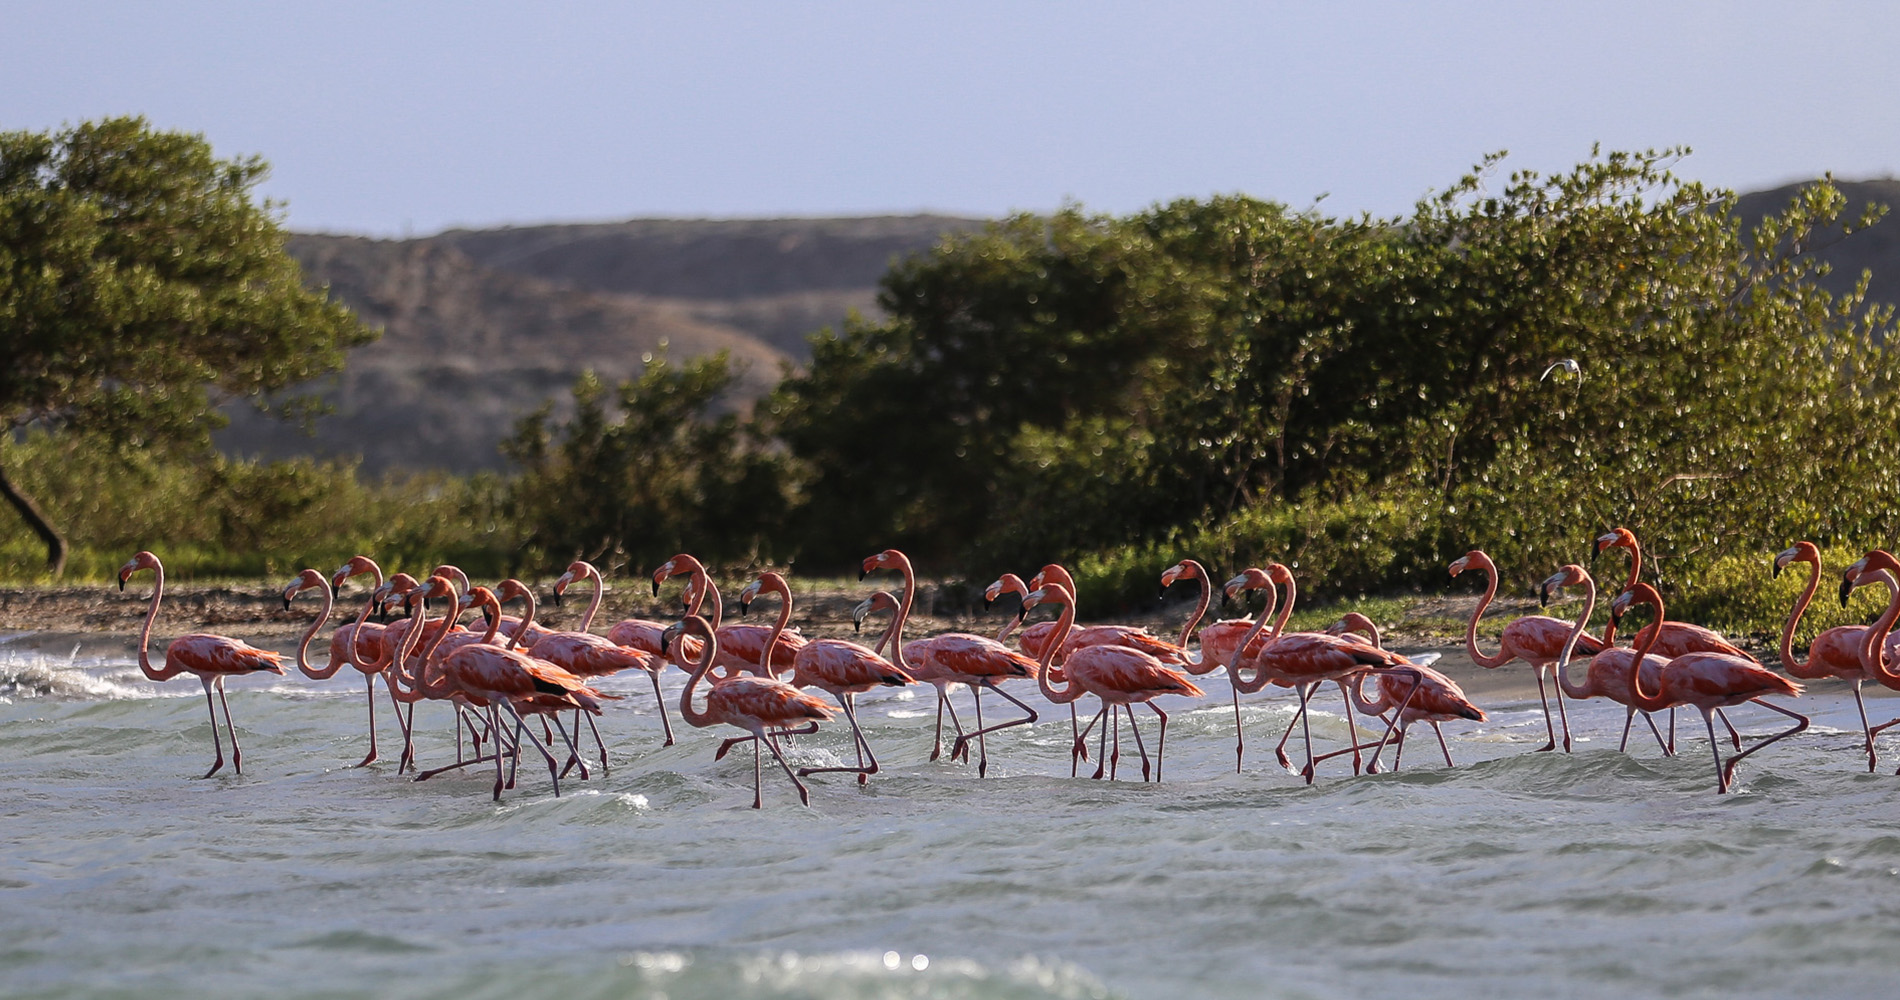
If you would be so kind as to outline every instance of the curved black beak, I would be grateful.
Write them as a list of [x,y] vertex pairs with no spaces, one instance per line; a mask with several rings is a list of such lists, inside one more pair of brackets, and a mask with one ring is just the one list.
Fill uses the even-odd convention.
[[983,606],[985,611],[987,611],[993,606],[993,599],[987,596],[984,597]]
[[559,590],[555,590],[552,594],[552,603],[558,607],[563,605],[562,592]]
[[1778,579],[1783,567],[1778,560],[1772,565],[1771,579]]
[[659,580],[655,579],[652,583],[653,595],[656,599],[659,596],[661,585]]
[[739,602],[738,606],[741,617],[745,617],[747,615],[749,608],[751,602],[743,600]]
[[287,596],[283,597],[284,608],[287,612],[291,607],[291,598]]
[[853,621],[853,626],[854,634],[861,633],[861,628],[863,619],[854,616]]
[[664,656],[667,655],[670,642],[670,637],[669,633],[663,631],[661,635],[660,644],[660,655]]
[[333,581],[330,585],[331,595],[333,599],[340,598],[340,586]]
[[121,576],[118,581],[119,591],[124,592],[126,585],[126,577]]
[[1547,584],[1540,587],[1540,607],[1548,607],[1550,599],[1550,588]]
[[1854,583],[1845,578],[1841,581],[1839,593],[1841,604],[1843,608],[1848,606],[1851,593],[1854,588]]
[[1169,587],[1163,584],[1159,589],[1158,600],[1165,600]]
[[858,579],[861,582],[868,576],[868,571],[861,568],[860,573]]

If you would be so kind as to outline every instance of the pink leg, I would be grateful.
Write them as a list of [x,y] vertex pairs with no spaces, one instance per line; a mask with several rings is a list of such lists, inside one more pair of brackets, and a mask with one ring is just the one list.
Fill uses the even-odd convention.
[[1151,701],[1147,703],[1160,719],[1160,726],[1157,744],[1157,753],[1155,759],[1155,780],[1158,785],[1162,779],[1162,767],[1165,750],[1165,737],[1168,720],[1168,715]]
[[665,737],[662,747],[675,745],[675,738],[670,725],[670,719],[667,712],[666,701],[661,688],[659,670],[649,672],[655,692],[658,711],[661,716]]
[[1378,749],[1375,749],[1369,770],[1376,772],[1379,757],[1386,742],[1392,737],[1399,722],[1407,718],[1405,713],[1422,683],[1423,677],[1417,670],[1401,667],[1394,667],[1380,671],[1409,676],[1412,681],[1405,698],[1393,713],[1392,718],[1380,740]]
[[1352,748],[1353,765],[1355,776],[1363,772],[1364,763],[1357,748],[1359,741],[1351,698],[1347,688],[1347,680],[1341,679],[1335,681],[1341,692],[1344,703],[1344,710],[1349,729],[1349,744]]
[[1236,723],[1236,774],[1242,773],[1242,760],[1244,753],[1243,729],[1238,698],[1239,690],[1237,686],[1232,689],[1233,706]]
[[1305,742],[1307,762],[1301,774],[1308,785],[1314,784],[1316,763],[1313,753],[1310,732],[1310,724],[1307,711],[1309,697],[1318,684],[1309,684],[1301,687],[1299,713]]
[[[994,681],[984,680],[980,687],[990,690],[1024,710],[1024,717],[984,728],[979,715],[978,723],[979,729],[974,732],[960,735],[957,744],[962,750],[967,761],[967,741],[973,737],[980,739],[988,733],[1014,727],[1032,724],[1037,721],[1038,716],[1035,710],[1000,687]],[[986,749],[983,762],[979,764],[979,777],[984,776],[986,769]]]
[[[1808,728],[1810,721],[1808,717],[1757,698],[1751,702],[1796,720],[1796,724],[1788,729],[1757,741],[1753,746],[1731,757],[1724,772],[1724,791],[1728,784],[1732,783],[1732,776],[1736,767],[1742,760],[1768,745],[1801,732]],[[1714,738],[1711,722],[1710,732],[1712,743]]]
[[1547,743],[1534,752],[1549,752],[1554,750],[1558,747],[1554,721],[1551,710],[1544,680],[1544,666],[1534,666],[1540,697],[1546,721],[1548,738]]
[[201,778],[209,778],[220,770],[225,763],[221,745],[221,737],[218,730],[218,722],[215,705],[212,699],[212,681],[209,677],[205,677],[200,679],[204,688],[211,728],[214,739],[215,760],[213,765]]
[[367,756],[354,766],[359,768],[378,760],[377,736],[375,722],[375,708],[374,679],[373,675],[365,674],[366,688],[366,700],[368,708],[368,728],[370,740],[370,747]]
[[853,767],[798,768],[796,777],[804,777],[812,774],[842,772],[858,774],[859,784],[867,784],[869,775],[878,773],[879,767],[855,716],[853,695],[839,694],[838,699],[852,727],[855,746],[858,752],[859,766]]
[[[1132,703],[1126,707],[1130,725],[1142,764],[1143,781],[1147,782],[1150,777],[1150,763],[1145,751],[1145,747],[1139,733],[1139,728]],[[1152,702],[1148,703],[1152,708]]]
[[1304,721],[1307,707],[1307,700],[1316,689],[1317,683],[1302,685],[1298,688],[1300,695],[1299,706],[1294,717],[1290,721],[1274,751],[1278,764],[1290,773],[1298,773],[1291,765],[1290,759],[1285,752],[1285,747],[1296,725]]
[[[1098,767],[1092,778],[1096,780],[1102,779],[1107,771],[1108,763],[1108,729],[1113,723],[1110,706],[1104,701],[1103,707],[1091,724],[1091,728],[1098,722],[1102,722],[1102,728],[1099,736]],[[1109,718],[1104,721],[1105,715]]]
[[1728,719],[1725,713],[1720,709],[1715,709],[1715,715],[1721,719],[1731,738],[1734,749],[1739,750],[1742,748],[1742,739],[1739,733]]
[[[1430,723],[1434,729],[1448,768],[1454,767],[1448,747],[1442,733],[1442,729],[1438,721],[1432,719]],[[1399,751],[1403,749],[1403,734],[1401,734]],[[1397,768],[1397,752],[1395,752],[1395,771]]]
[[219,702],[224,714],[226,729],[231,739],[233,746],[231,761],[235,774],[241,775],[241,750],[229,713],[223,682],[223,677],[219,677],[214,683],[217,690]]
[[768,734],[763,738],[766,745],[794,785],[800,798],[801,803],[809,807],[809,793],[807,788],[785,761],[776,742],[775,738]]

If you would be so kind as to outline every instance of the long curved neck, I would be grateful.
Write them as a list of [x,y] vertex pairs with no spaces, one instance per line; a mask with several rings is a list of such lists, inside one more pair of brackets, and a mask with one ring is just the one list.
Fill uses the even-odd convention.
[[[524,589],[522,593],[524,608],[522,619],[506,647],[510,650],[515,650],[530,631],[537,609],[537,603],[532,593]],[[500,624],[499,608],[483,642],[492,643]],[[589,613],[579,631],[587,632],[586,624],[594,615],[591,607]]]
[[155,681],[165,681],[184,672],[183,666],[171,666],[168,661],[164,667],[155,669],[150,663],[148,653],[150,636],[159,610],[164,584],[164,574],[162,565],[154,564],[155,582],[149,608],[140,637],[139,650],[139,665],[146,678]]
[[1498,587],[1496,568],[1487,561],[1480,566],[1487,576],[1487,588],[1474,610],[1468,623],[1466,635],[1466,650],[1471,659],[1480,666],[1488,668],[1500,667],[1510,660],[1511,656],[1501,650],[1496,656],[1486,656],[1477,647],[1477,628],[1479,620],[1494,598]]
[[781,606],[772,630],[763,648],[759,665],[758,676],[770,679],[776,676],[776,671],[772,664],[772,656],[781,636],[788,626],[792,615],[792,596],[788,584],[774,573],[769,579],[768,586],[781,596]]
[[1808,659],[1797,661],[1793,652],[1793,639],[1799,621],[1809,606],[1818,589],[1822,573],[1822,568],[1818,559],[1811,562],[1811,571],[1805,588],[1794,604],[1781,636],[1780,645],[1780,658],[1785,670],[1804,673],[1810,668],[1812,660],[1812,651],[1810,647]]
[[697,572],[701,590],[700,601],[710,603],[709,625],[715,632],[721,626],[723,618],[723,610],[721,597],[709,574],[702,569]]
[[1196,628],[1204,617],[1211,604],[1212,594],[1212,582],[1203,566],[1195,560],[1188,561],[1199,580],[1200,590],[1197,604],[1193,612],[1184,624],[1177,645],[1185,649]]
[[393,650],[385,648],[391,663],[385,667],[385,678],[394,697],[401,702],[412,703],[425,697],[417,678],[411,678],[406,669],[407,664],[420,640],[422,624],[427,620],[427,608],[425,599],[420,604],[415,617],[410,620],[410,624]]
[[368,616],[374,604],[374,591],[370,598],[366,599],[363,607],[355,621],[353,629],[345,645],[345,655],[350,664],[360,670],[364,670],[366,666],[360,651],[360,643]]
[[1890,598],[1888,607],[1874,624],[1865,630],[1861,655],[1862,669],[1885,687],[1900,690],[1900,671],[1890,670],[1885,651],[1886,640],[1896,619],[1900,619],[1900,584],[1889,570],[1879,570],[1890,589]]
[[[604,600],[604,582],[596,567],[589,562],[586,566],[585,575],[593,582],[594,590],[589,606],[577,631],[582,632],[589,632]],[[524,620],[523,630],[527,625]]]
[[[1243,681],[1240,676],[1241,666],[1247,648],[1273,619],[1274,607],[1277,597],[1275,588],[1270,585],[1265,588],[1266,602],[1252,627],[1239,642],[1226,668],[1232,685],[1244,693],[1253,693],[1262,689],[1269,682],[1267,676],[1256,667],[1253,682]],[[1280,630],[1276,625],[1275,634]]]
[[1642,558],[1641,544],[1632,538],[1630,543],[1626,546],[1630,554],[1630,564],[1627,578],[1624,585],[1625,590],[1639,581]]
[[1597,597],[1597,592],[1593,579],[1586,574],[1581,581],[1585,589],[1584,606],[1575,625],[1568,636],[1556,665],[1555,676],[1564,694],[1578,700],[1587,699],[1591,694],[1588,683],[1576,686],[1568,679],[1567,670],[1579,639],[1584,634]]
[[[712,726],[718,722],[711,712],[693,709],[692,698],[694,690],[705,678],[717,654],[716,630],[702,627],[690,617],[682,628],[672,651],[673,662],[691,675],[681,693],[679,706],[682,717],[691,725],[701,728]],[[685,637],[690,633],[696,635],[702,640],[702,654],[698,663],[692,663],[687,656]]]
[[1066,640],[1072,628],[1075,614],[1072,597],[1063,602],[1061,611],[1042,653],[1038,675],[1038,684],[1045,698],[1056,704],[1073,703],[1085,693],[1072,677],[1066,679],[1066,688],[1059,691],[1053,685],[1050,678],[1052,663],[1057,651]]
[[1642,591],[1637,602],[1649,604],[1653,610],[1655,627],[1650,628],[1635,650],[1632,668],[1629,672],[1629,687],[1632,705],[1643,711],[1655,712],[1672,706],[1660,688],[1654,696],[1646,693],[1642,690],[1641,666],[1660,637],[1662,630],[1660,626],[1664,619],[1664,607],[1659,594],[1647,586],[1638,585]]
[[[317,588],[322,592],[322,605],[319,615],[302,636],[296,652],[296,664],[300,672],[313,679],[324,680],[334,675],[349,659],[347,654],[340,659],[336,656],[337,650],[332,646],[330,658],[323,668],[313,668],[307,660],[307,651],[316,634],[327,622],[334,609],[334,597],[326,582]],[[353,635],[345,645],[354,645]]]
[[913,568],[907,557],[897,553],[899,567],[904,577],[905,587],[897,610],[887,630],[887,637],[890,647],[887,659],[900,671],[909,672],[903,657],[902,631],[914,603],[916,588],[916,581]]

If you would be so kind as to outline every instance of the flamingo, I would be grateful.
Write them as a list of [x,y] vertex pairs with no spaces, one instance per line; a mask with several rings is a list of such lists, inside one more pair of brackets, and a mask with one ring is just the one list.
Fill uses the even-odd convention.
[[[1454,766],[1440,723],[1456,719],[1483,722],[1489,720],[1485,712],[1473,704],[1454,680],[1429,666],[1439,655],[1434,653],[1413,660],[1420,679],[1407,707],[1398,717],[1393,770],[1399,769],[1409,725],[1417,721],[1427,721],[1433,728],[1448,768]],[[1396,674],[1378,675],[1378,696],[1366,698],[1363,688],[1364,676],[1350,682],[1346,692],[1359,712],[1379,717],[1405,702],[1410,684],[1406,678]],[[1347,613],[1325,631],[1332,634],[1356,633],[1366,637],[1373,646],[1383,648],[1379,631],[1369,618],[1356,611]],[[1341,749],[1321,756],[1319,761],[1350,751]]]
[[[346,662],[358,669],[365,677],[370,745],[367,755],[352,767],[363,767],[378,760],[374,684],[378,672],[367,669],[357,655],[358,639],[371,629],[379,644],[383,628],[365,620],[377,601],[372,593],[355,621],[339,628],[332,634],[328,661],[321,667],[312,667],[307,658],[308,648],[315,635],[328,620],[333,610],[335,593],[342,581],[350,575],[356,560],[362,560],[372,567],[376,564],[359,555],[327,581],[316,569],[305,569],[282,593],[287,611],[295,596],[305,590],[318,589],[322,592],[323,605],[317,618],[302,637],[295,656],[296,667],[306,676],[315,680],[325,680],[335,675]],[[391,699],[399,726],[403,719],[392,688]]]
[[[1579,701],[1603,696],[1626,707],[1626,720],[1618,750],[1624,752],[1637,708],[1629,699],[1629,683],[1627,674],[1638,661],[1633,649],[1612,646],[1594,654],[1589,661],[1584,682],[1573,685],[1568,674],[1569,652],[1574,652],[1574,646],[1566,641],[1566,650],[1555,667],[1555,679],[1563,694]],[[1598,595],[1593,579],[1577,564],[1566,564],[1540,586],[1540,602],[1547,606],[1552,594],[1566,586],[1584,585],[1586,597],[1578,628],[1586,628]],[[1653,654],[1640,661],[1645,683],[1660,683],[1661,671],[1670,658]],[[1673,738],[1666,743],[1649,712],[1643,712],[1644,717],[1665,756],[1674,756]]]
[[[674,663],[690,674],[678,705],[684,721],[700,729],[729,724],[751,733],[755,754],[755,810],[762,807],[762,767],[759,745],[767,746],[797,790],[801,803],[809,805],[809,790],[787,764],[776,742],[776,731],[815,731],[818,723],[833,718],[833,711],[824,701],[777,679],[745,676],[710,680],[704,712],[692,707],[692,692],[706,678],[717,656],[718,637],[709,622],[696,615],[690,615],[663,635],[662,645],[671,644]],[[686,643],[673,641],[674,637],[699,639],[701,654],[697,662],[691,662]],[[803,722],[808,729],[790,729]]]
[[[1237,693],[1254,693],[1276,680],[1295,688],[1300,698],[1299,710],[1308,759],[1301,775],[1309,785],[1314,781],[1316,764],[1306,712],[1307,702],[1318,683],[1328,680],[1341,681],[1366,672],[1396,674],[1409,680],[1407,697],[1398,704],[1395,719],[1403,718],[1423,681],[1417,665],[1402,655],[1382,650],[1361,639],[1314,632],[1286,633],[1276,624],[1275,635],[1252,659],[1245,656],[1256,635],[1268,628],[1273,582],[1290,583],[1292,574],[1276,562],[1265,571],[1250,569],[1228,582],[1230,592],[1266,588],[1270,602],[1226,666]],[[1390,725],[1376,747],[1374,761],[1395,729]],[[1249,668],[1256,672],[1252,681],[1241,680],[1240,670]]]
[[[1481,550],[1473,549],[1449,565],[1450,576],[1456,577],[1467,569],[1476,568],[1486,573],[1487,589],[1473,611],[1466,633],[1466,650],[1475,663],[1488,669],[1502,667],[1514,659],[1523,659],[1535,669],[1549,740],[1538,752],[1553,751],[1558,744],[1544,679],[1545,671],[1559,659],[1570,624],[1544,615],[1523,615],[1506,625],[1500,638],[1500,652],[1494,656],[1486,656],[1477,648],[1477,622],[1494,598],[1498,587],[1497,569],[1493,561]],[[1579,639],[1579,648],[1592,655],[1608,648],[1609,643],[1584,633]],[[1563,750],[1570,752],[1571,742],[1563,701],[1558,697],[1558,714],[1564,726]]]
[[[668,661],[661,651],[660,639],[666,625],[645,619],[629,618],[620,621],[610,628],[607,639],[615,645],[648,653],[654,658],[651,673],[666,735],[664,746],[673,745],[674,740],[659,683],[659,675]],[[588,633],[604,599],[604,581],[596,567],[584,560],[575,560],[556,581],[552,589],[556,605],[560,604],[565,590],[575,581],[590,580],[594,587],[587,610],[576,632]],[[688,653],[697,656],[697,639],[688,639],[692,646]]]
[[[661,699],[657,676],[664,664],[658,657],[640,650],[620,646],[605,638],[583,631],[547,631],[527,650],[535,659],[551,663],[584,680],[610,675],[625,669],[645,671],[653,680],[657,699]],[[496,597],[499,604],[519,599],[525,603],[524,613],[507,647],[510,651],[519,649],[524,635],[532,636],[536,603],[532,591],[518,580],[512,578],[502,581]],[[608,772],[607,752],[591,714],[584,717],[596,741],[603,774]],[[671,729],[661,700],[660,709],[667,738],[663,746],[672,744]],[[576,709],[576,736],[582,713]]]
[[[997,682],[1016,677],[1035,677],[1038,668],[1036,660],[1003,645],[1000,641],[968,633],[948,632],[911,642],[903,647],[901,661],[907,672],[913,666],[925,676],[942,677],[969,687],[973,694],[978,729],[959,735],[951,751],[952,761],[961,755],[967,762],[969,740],[977,740],[979,778],[987,775],[986,734],[1036,722],[1037,711],[999,687]],[[868,568],[874,560],[879,568],[896,568],[904,577],[904,593],[898,613],[902,616],[913,603],[917,587],[912,562],[900,551],[891,548],[867,561]],[[981,696],[985,689],[993,692],[1024,710],[1024,717],[985,727],[982,717]]]
[[167,646],[162,667],[154,668],[149,661],[149,641],[163,595],[164,569],[158,557],[149,551],[139,551],[118,572],[119,587],[122,592],[130,575],[146,569],[155,572],[154,588],[139,642],[139,667],[148,679],[160,683],[187,671],[196,676],[204,687],[217,759],[203,777],[208,779],[225,765],[218,733],[217,711],[210,700],[214,686],[225,716],[225,726],[233,745],[231,761],[234,773],[241,774],[241,751],[230,717],[224,690],[225,677],[262,672],[284,674],[280,653],[259,649],[235,638],[205,633],[193,633],[176,638]]
[[[555,796],[560,796],[556,759],[525,724],[517,702],[538,705],[550,697],[563,707],[574,707],[597,715],[601,709],[592,692],[578,677],[522,653],[488,642],[468,643],[443,654],[439,651],[451,634],[446,629],[437,631],[418,660],[422,665],[415,688],[428,697],[442,697],[488,709],[490,731],[496,735],[496,778],[492,797],[498,802],[504,785],[499,736],[502,730],[502,709],[514,719],[516,747],[524,734],[547,761]],[[457,598],[453,585],[442,575],[434,575],[419,592],[424,599],[447,596],[453,608]],[[420,633],[414,630],[406,634],[401,662],[406,663]],[[497,610],[491,623],[491,638],[500,616]]]
[[[1297,583],[1290,569],[1278,562],[1269,564],[1266,571],[1271,582],[1284,586],[1286,591],[1285,601],[1273,628],[1272,636],[1276,640],[1290,636],[1285,630],[1297,599]],[[1359,702],[1353,698],[1352,688],[1360,684],[1363,678],[1342,678],[1335,679],[1345,702],[1345,716],[1349,731],[1349,743],[1345,751],[1352,754],[1355,775],[1361,773],[1363,766],[1353,709]],[[1300,705],[1275,749],[1276,761],[1290,773],[1293,769],[1284,749],[1295,724],[1303,724],[1306,719],[1306,701],[1317,688],[1318,682],[1311,682],[1304,693]],[[1266,640],[1256,637],[1250,641],[1246,638],[1257,634],[1250,631],[1243,633],[1236,647],[1244,641],[1249,661],[1257,659],[1265,648]],[[1284,677],[1268,676],[1269,683],[1286,685],[1293,683]],[[1380,649],[1374,628],[1373,646]],[[1430,654],[1428,662],[1436,662],[1437,654]],[[1316,759],[1322,760],[1333,755],[1329,754]],[[1236,710],[1237,726],[1239,717]]]
[[[964,731],[947,695],[948,688],[963,683],[952,675],[933,665],[913,661],[906,650],[907,666],[914,680],[932,685],[936,691],[937,709],[933,747],[929,760],[940,759],[942,752],[941,737],[944,712],[947,707],[960,740]],[[863,621],[871,614],[883,611],[895,612],[901,605],[899,599],[887,591],[879,590],[853,608],[853,632],[861,632]],[[888,641],[885,636],[872,649],[882,656]],[[1006,636],[1018,619],[1010,617],[1000,635]]]
[[[1870,677],[1863,665],[1861,651],[1871,629],[1864,626],[1839,626],[1822,631],[1811,643],[1805,660],[1795,657],[1792,641],[1798,624],[1818,589],[1822,572],[1822,562],[1818,547],[1811,541],[1802,541],[1778,554],[1774,561],[1773,575],[1779,576],[1783,569],[1797,562],[1810,563],[1809,580],[1795,602],[1781,636],[1779,652],[1782,667],[1794,677],[1803,680],[1837,678],[1850,682],[1865,734],[1865,748],[1870,774],[1878,767],[1875,740],[1878,730],[1869,724],[1861,684]],[[1883,570],[1867,576],[1865,584],[1885,580],[1892,591],[1890,598],[1900,599],[1900,588],[1892,574]]]
[[[1863,672],[1887,688],[1900,690],[1900,673],[1889,669],[1888,663],[1900,656],[1900,637],[1891,632],[1895,619],[1900,616],[1900,592],[1891,596],[1888,609],[1867,631],[1860,653]],[[1873,549],[1845,571],[1840,589],[1844,606],[1853,588],[1873,580],[1883,573],[1890,577],[1900,573],[1900,563],[1887,550]],[[1900,717],[1869,729],[1870,738],[1900,722]]]
[[[1691,652],[1717,652],[1758,662],[1757,658],[1731,643],[1717,631],[1691,623],[1671,621],[1647,624],[1644,629],[1660,628],[1663,632],[1656,644],[1656,654],[1669,659]],[[1622,548],[1629,551],[1631,562],[1625,589],[1638,581],[1642,560],[1641,546],[1632,532],[1625,528],[1619,527],[1595,539],[1592,558],[1609,548]],[[1646,633],[1640,629],[1632,638],[1632,645],[1640,644]]]
[[[1745,658],[1712,652],[1694,652],[1670,659],[1662,670],[1657,694],[1644,692],[1641,669],[1628,674],[1631,702],[1639,709],[1652,712],[1677,704],[1693,704],[1703,715],[1708,729],[1718,782],[1718,793],[1728,792],[1736,766],[1748,756],[1773,743],[1807,729],[1809,718],[1763,699],[1771,695],[1799,696],[1802,687]],[[1795,726],[1757,741],[1755,745],[1732,756],[1725,767],[1713,727],[1713,709],[1752,702],[1796,720]],[[1620,593],[1611,610],[1616,618],[1632,604],[1648,604],[1658,622],[1666,619],[1662,598],[1650,585],[1639,582]],[[1660,629],[1652,631],[1635,650],[1639,663],[1656,643]]]
[[[671,576],[684,574],[690,577],[688,611],[697,614],[705,601],[711,601],[710,623],[719,636],[721,652],[715,666],[727,676],[742,672],[753,672],[761,676],[779,676],[791,671],[796,653],[808,641],[794,628],[775,633],[770,627],[744,623],[722,624],[720,596],[703,564],[690,554],[681,553],[664,563],[654,573],[653,584],[656,597],[662,583]],[[769,666],[762,665],[768,638],[778,635],[771,646],[771,662]]]
[[[1194,631],[1210,607],[1212,598],[1212,580],[1204,566],[1194,559],[1184,559],[1162,573],[1160,589],[1163,597],[1172,585],[1183,580],[1199,580],[1200,591],[1196,608],[1184,624],[1177,645],[1185,649],[1192,634],[1200,643],[1200,655],[1191,657],[1183,666],[1190,674],[1201,675],[1220,668],[1230,659],[1238,641],[1251,629],[1254,620],[1245,618],[1220,620]],[[1249,650],[1249,655],[1259,652],[1257,647]]]
[[[880,769],[855,714],[855,695],[879,686],[902,686],[914,682],[903,666],[902,629],[911,606],[908,600],[900,606],[887,631],[891,650],[890,661],[858,643],[828,638],[810,641],[799,647],[793,662],[792,685],[801,688],[815,687],[828,692],[837,699],[851,725],[859,762],[856,767],[800,768],[798,773],[801,778],[816,773],[847,772],[857,774],[860,785],[867,783],[869,776]],[[769,591],[778,594],[782,602],[777,621],[761,649],[772,648],[790,620],[792,593],[782,575],[768,571],[747,587],[747,604],[757,594]],[[865,572],[880,565],[887,552],[865,559]]]
[[[1029,609],[1046,602],[1063,608],[1038,663],[1037,680],[1043,695],[1056,704],[1072,703],[1084,694],[1094,694],[1103,703],[1096,722],[1119,705],[1127,708],[1138,751],[1141,755],[1143,781],[1150,778],[1150,763],[1131,709],[1136,703],[1146,703],[1161,720],[1152,772],[1155,782],[1161,781],[1168,715],[1152,700],[1168,693],[1200,698],[1205,693],[1183,674],[1164,665],[1155,657],[1143,651],[1120,645],[1093,645],[1072,649],[1064,663],[1065,689],[1059,690],[1052,686],[1050,665],[1056,650],[1064,647],[1074,620],[1074,596],[1057,582],[1046,582],[1023,599]],[[1120,726],[1104,722],[1094,779],[1102,779],[1105,770],[1120,757],[1118,745],[1111,755],[1108,743],[1109,729],[1115,729],[1118,744]]]

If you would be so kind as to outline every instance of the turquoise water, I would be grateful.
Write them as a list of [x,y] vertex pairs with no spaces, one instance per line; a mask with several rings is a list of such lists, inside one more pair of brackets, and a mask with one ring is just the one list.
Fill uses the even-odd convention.
[[[1173,704],[1165,785],[1069,779],[1066,717],[996,736],[987,780],[963,764],[931,763],[929,692],[866,696],[863,717],[887,769],[862,790],[844,776],[814,777],[810,810],[768,769],[765,810],[752,811],[750,753],[712,761],[716,732],[682,729],[682,745],[662,750],[644,677],[608,682],[620,694],[603,719],[614,770],[550,795],[545,769],[522,768],[520,786],[492,804],[489,771],[411,782],[384,763],[352,770],[364,747],[361,682],[350,672],[323,684],[264,676],[232,682],[231,707],[245,745],[245,775],[196,779],[210,761],[210,735],[196,682],[145,683],[119,650],[68,656],[17,637],[0,645],[0,992],[9,996],[980,997],[1696,996],[1884,995],[1900,976],[1900,740],[1879,775],[1865,773],[1850,701],[1833,686],[1802,700],[1818,726],[1744,763],[1737,794],[1718,798],[1698,718],[1678,760],[1613,752],[1622,712],[1599,701],[1571,707],[1582,742],[1574,756],[1527,753],[1543,739],[1534,695],[1518,689],[1480,698],[1493,722],[1447,724],[1459,768],[1442,770],[1427,731],[1407,752],[1404,772],[1354,779],[1342,758],[1324,763],[1315,788],[1273,767],[1268,747],[1292,712],[1285,697],[1250,704],[1248,772],[1235,776],[1227,687],[1213,680],[1204,705]],[[425,705],[418,713],[425,765],[454,758],[447,710]],[[797,745],[794,763],[827,764],[850,745],[836,728]],[[1780,717],[1738,712],[1744,732],[1767,733]],[[1315,733],[1337,747],[1344,723],[1322,713]]]

